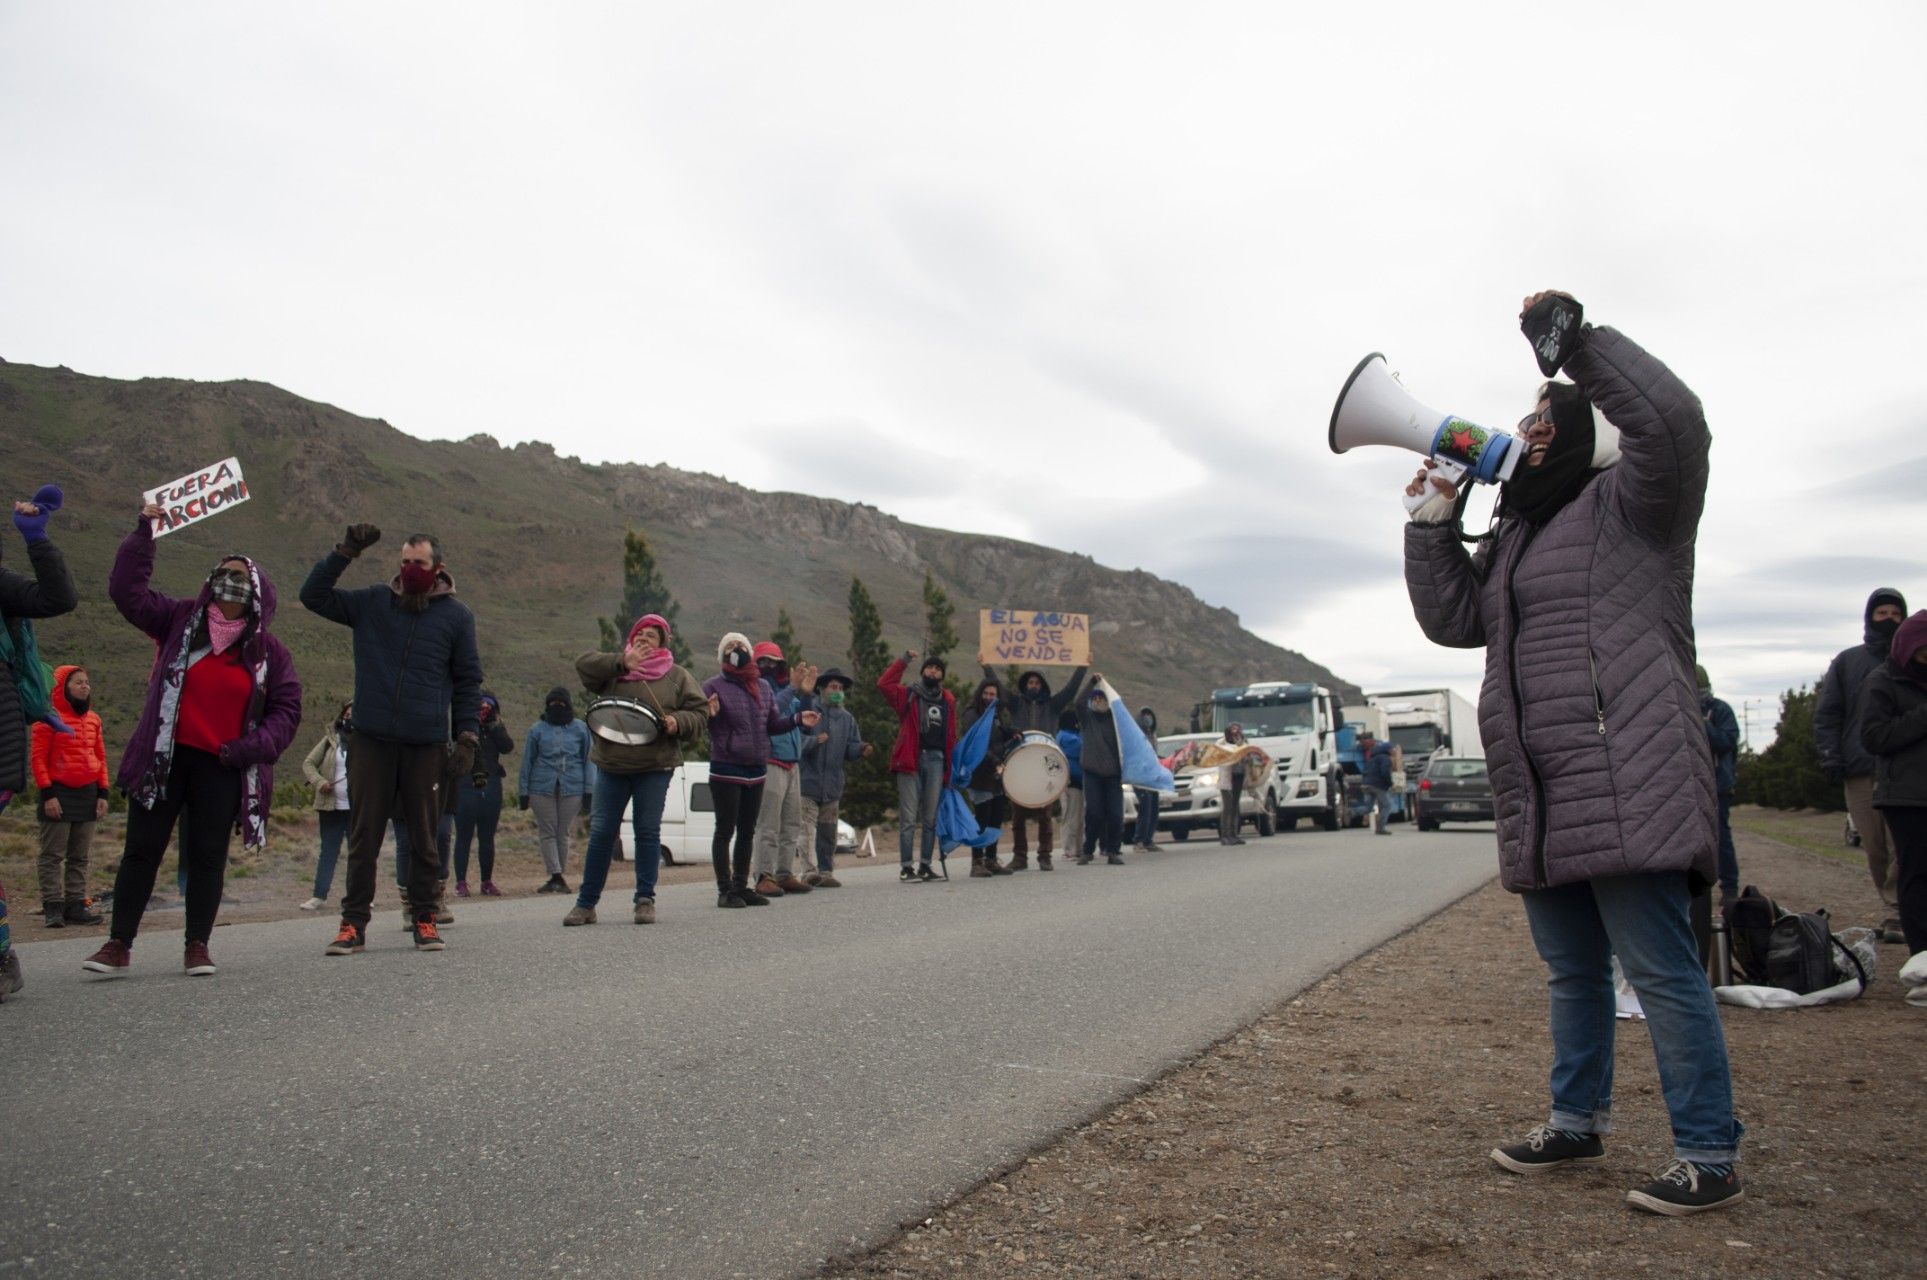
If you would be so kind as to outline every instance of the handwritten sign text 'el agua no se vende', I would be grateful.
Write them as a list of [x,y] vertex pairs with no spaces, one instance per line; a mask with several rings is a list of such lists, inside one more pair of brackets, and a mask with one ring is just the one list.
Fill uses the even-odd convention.
[[988,665],[1087,665],[1090,660],[1090,631],[1088,615],[1038,610],[981,609],[979,662]]
[[157,538],[207,519],[249,499],[250,495],[238,458],[230,458],[144,492],[145,504],[162,507],[162,515],[153,520],[153,536]]

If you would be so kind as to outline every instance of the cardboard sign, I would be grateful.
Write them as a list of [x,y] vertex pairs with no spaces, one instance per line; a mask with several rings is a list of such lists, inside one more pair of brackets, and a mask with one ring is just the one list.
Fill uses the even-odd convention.
[[144,492],[144,505],[157,505],[163,508],[164,514],[153,521],[153,536],[157,538],[199,522],[251,498],[238,458],[230,458]]
[[1090,660],[1090,632],[1088,615],[1035,610],[981,609],[979,663],[992,666],[1087,665]]

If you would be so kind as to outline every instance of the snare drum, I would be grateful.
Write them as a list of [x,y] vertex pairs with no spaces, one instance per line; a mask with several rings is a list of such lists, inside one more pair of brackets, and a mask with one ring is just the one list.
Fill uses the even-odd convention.
[[1051,734],[1037,731],[1027,731],[1021,734],[1020,744],[1011,751],[1005,761],[1002,777],[1005,793],[1012,803],[1028,809],[1046,808],[1055,802],[1069,786],[1070,774],[1068,759]]
[[610,697],[595,700],[584,713],[584,721],[593,735],[612,744],[626,746],[648,745],[662,733],[661,718],[652,707],[631,699]]

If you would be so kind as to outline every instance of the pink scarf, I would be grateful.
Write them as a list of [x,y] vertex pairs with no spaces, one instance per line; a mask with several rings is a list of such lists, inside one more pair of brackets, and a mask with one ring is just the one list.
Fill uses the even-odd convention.
[[631,683],[642,681],[654,682],[665,676],[673,664],[673,654],[667,646],[670,632],[667,621],[658,614],[648,614],[638,619],[629,631],[626,643],[633,644],[638,634],[646,627],[654,627],[662,638],[662,645],[649,653],[638,666],[624,672],[624,681]]
[[240,639],[248,620],[246,614],[231,620],[227,619],[217,607],[209,606],[206,617],[212,653],[218,655],[224,652]]

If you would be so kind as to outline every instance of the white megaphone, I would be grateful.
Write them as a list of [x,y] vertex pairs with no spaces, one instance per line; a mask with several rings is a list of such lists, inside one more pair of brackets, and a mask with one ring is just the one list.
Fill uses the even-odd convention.
[[[1382,353],[1372,353],[1359,362],[1346,381],[1332,412],[1328,437],[1331,450],[1339,455],[1361,445],[1384,445],[1408,450],[1435,460],[1435,475],[1462,489],[1467,477],[1485,483],[1499,483],[1511,478],[1525,449],[1520,440],[1511,434],[1487,429],[1457,416],[1432,409],[1413,398],[1388,368]],[[1433,496],[1429,491],[1405,497],[1407,510],[1414,510]]]

